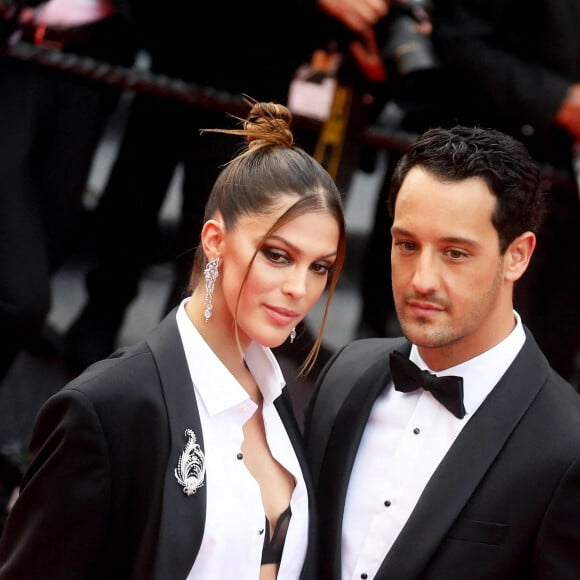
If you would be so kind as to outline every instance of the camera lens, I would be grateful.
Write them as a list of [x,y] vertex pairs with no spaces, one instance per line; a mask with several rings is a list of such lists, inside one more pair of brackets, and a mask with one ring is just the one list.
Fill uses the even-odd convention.
[[418,31],[416,19],[409,15],[403,14],[389,20],[387,26],[386,40],[383,49],[383,58],[394,60],[399,75],[404,76],[420,71],[432,69],[438,67],[438,61],[432,47],[430,39]]

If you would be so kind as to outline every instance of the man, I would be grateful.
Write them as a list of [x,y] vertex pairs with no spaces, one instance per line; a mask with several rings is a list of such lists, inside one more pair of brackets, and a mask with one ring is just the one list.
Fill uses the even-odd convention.
[[[522,141],[545,174],[548,208],[531,268],[516,289],[514,303],[553,368],[580,390],[579,362],[580,340],[578,325],[580,318],[580,271],[577,267],[580,250],[580,213],[579,194],[572,169],[574,142],[580,143],[580,36],[577,31],[580,20],[580,2],[544,0],[437,0],[433,12],[433,33],[431,37],[441,65],[433,81],[418,91],[407,91],[398,102],[404,111],[403,129],[418,134],[433,126],[474,125],[495,128]],[[364,257],[361,278],[362,305],[359,335],[395,336],[386,324],[393,310],[390,301],[383,298],[391,288],[388,268],[377,268],[376,264],[384,255],[385,243],[390,245],[389,232],[390,223],[386,209],[388,174],[376,205],[376,218]]]
[[[321,578],[423,580],[552,578],[577,579],[580,561],[580,396],[553,370],[513,307],[514,286],[529,266],[544,210],[540,173],[521,143],[498,131],[458,126],[448,129],[432,129],[423,134],[399,162],[393,177],[389,206],[393,218],[391,263],[393,291],[397,313],[405,338],[373,338],[356,341],[338,351],[321,374],[305,423],[308,452],[318,493],[321,527]],[[437,385],[411,390],[415,379],[407,358],[427,372],[415,374],[446,377],[443,393]]]

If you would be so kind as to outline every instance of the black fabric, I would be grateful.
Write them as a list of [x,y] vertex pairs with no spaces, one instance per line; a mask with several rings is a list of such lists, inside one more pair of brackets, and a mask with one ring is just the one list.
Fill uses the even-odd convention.
[[390,354],[390,367],[396,390],[403,392],[410,392],[420,388],[430,391],[436,399],[457,417],[461,419],[465,416],[465,409],[463,403],[463,378],[456,376],[445,376],[439,377],[429,372],[421,369],[397,350]]
[[290,505],[288,508],[281,513],[272,534],[270,534],[270,525],[267,516],[265,519],[265,535],[262,556],[261,564],[280,563],[282,558],[282,554],[291,516],[292,515]]
[[[18,352],[36,338],[44,323],[51,307],[51,277],[69,256],[84,225],[84,211],[82,200],[93,157],[109,115],[120,94],[119,89],[72,75],[67,71],[52,70],[6,57],[0,60],[0,210],[0,327],[8,345],[0,355],[0,379],[10,368]],[[114,64],[129,65],[133,60],[135,50],[130,29],[120,16],[112,16],[91,27],[91,40],[85,45],[76,44],[66,47],[71,51],[94,59],[108,59]]]
[[162,4],[149,0],[131,0],[131,7],[141,46],[156,60],[156,65],[165,74],[229,92],[237,96],[245,93],[258,100],[274,100],[285,102],[287,95],[288,85],[296,68],[310,57],[313,34],[312,28],[317,5],[311,0],[295,0],[277,5],[284,12],[282,21],[270,0],[257,0],[249,4],[230,0],[220,0],[212,2],[184,2],[180,0],[169,0]]

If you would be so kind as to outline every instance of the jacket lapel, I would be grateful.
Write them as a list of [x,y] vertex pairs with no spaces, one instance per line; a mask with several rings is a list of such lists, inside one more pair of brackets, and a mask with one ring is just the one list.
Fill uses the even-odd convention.
[[170,445],[166,469],[159,532],[158,551],[153,578],[160,580],[171,578],[185,578],[191,569],[201,543],[205,522],[207,490],[206,482],[192,495],[185,494],[175,475],[175,469],[188,441],[185,431],[189,429],[193,430],[200,448],[204,450],[203,435],[193,387],[173,310],[160,324],[146,340],[156,361],[167,412],[170,435]]
[[448,531],[468,501],[514,429],[533,401],[547,378],[549,366],[532,337],[527,333],[526,343],[513,363],[465,427],[437,469],[426,487],[410,517],[376,575],[377,580],[392,578],[408,579],[421,577],[426,566]]

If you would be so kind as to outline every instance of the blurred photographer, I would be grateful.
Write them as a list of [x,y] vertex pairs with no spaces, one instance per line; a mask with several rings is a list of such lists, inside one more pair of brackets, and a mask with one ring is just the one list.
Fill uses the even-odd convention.
[[[67,73],[12,58],[8,51],[0,57],[0,192],[0,279],[0,327],[8,338],[0,356],[0,381],[4,378],[20,349],[36,340],[51,306],[50,277],[68,255],[81,224],[83,194],[94,154],[109,114],[117,102],[119,90]],[[135,50],[129,19],[108,0],[55,0],[35,5],[34,0],[23,2],[3,0],[6,47],[21,43],[29,44],[40,50],[78,54],[115,64],[127,65],[133,62]]]
[[[341,64],[336,74],[337,84],[335,107],[331,109],[328,121],[319,138],[317,157],[334,176],[333,166],[339,166],[337,181],[342,189],[347,190],[352,172],[359,168],[369,171],[374,170],[375,149],[360,150],[362,132],[364,127],[375,122],[388,102],[407,98],[406,94],[415,94],[438,65],[429,37],[432,29],[430,18],[431,0],[318,0],[323,20],[319,24],[321,43],[326,42],[330,49],[340,55]],[[333,159],[327,165],[322,157],[321,141],[325,140],[326,131],[329,142],[322,145],[337,148],[340,161]]]
[[[3,50],[0,56],[0,206],[0,324],[3,346],[0,352],[0,388],[6,386],[6,377],[20,352],[43,344],[43,327],[51,306],[51,277],[69,253],[82,222],[82,199],[93,156],[106,121],[116,102],[118,92],[108,87],[11,57],[10,50],[18,43],[26,43],[55,54],[64,51],[126,65],[132,62],[134,53],[128,20],[109,2],[84,2],[80,0],[52,0],[43,4],[32,0],[0,0],[1,43]],[[4,442],[0,440],[0,526],[7,501],[18,481],[18,471],[12,456],[2,456]]]
[[[351,57],[350,61],[356,65],[356,77],[350,80],[356,87],[364,106],[364,123],[384,124],[388,129],[401,129],[412,133],[419,132],[416,127],[422,127],[426,116],[425,95],[429,93],[439,74],[439,62],[431,41],[433,27],[431,20],[432,4],[430,0],[394,0],[369,3],[345,0],[320,0],[320,4],[327,13],[339,18],[343,28],[334,23],[333,38],[338,39],[338,46]],[[388,151],[386,175],[376,205],[374,220],[363,257],[361,268],[360,286],[362,309],[357,331],[358,337],[383,336],[389,332],[388,325],[392,322],[396,325],[391,289],[389,256],[390,238],[390,218],[387,211],[386,198],[391,172],[403,151]],[[358,156],[359,166],[365,170],[373,171],[376,150],[366,149]],[[344,149],[352,156],[353,146]]]
[[[336,38],[347,38],[348,49],[357,66],[367,79],[373,82],[383,82],[387,80],[387,63],[395,59],[400,74],[404,74],[421,66],[429,66],[428,63],[413,62],[413,57],[418,53],[417,44],[423,47],[428,43],[423,40],[431,34],[430,9],[430,0],[319,0],[319,5],[323,12],[333,17],[350,31],[350,36],[337,31]],[[403,46],[408,40],[416,44]]]
[[330,16],[335,20],[326,20],[326,26],[330,32],[329,36],[334,39],[343,39],[347,34],[350,39],[348,46],[350,52],[361,72],[371,81],[378,82],[385,80],[386,73],[377,44],[375,27],[379,21],[386,17],[389,10],[390,0],[317,0],[323,14]]

